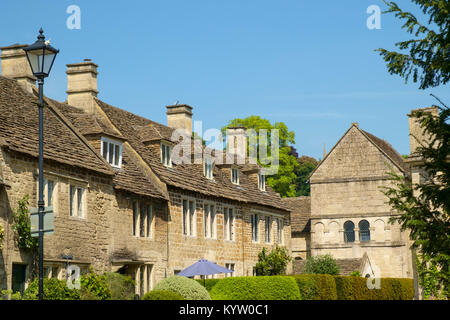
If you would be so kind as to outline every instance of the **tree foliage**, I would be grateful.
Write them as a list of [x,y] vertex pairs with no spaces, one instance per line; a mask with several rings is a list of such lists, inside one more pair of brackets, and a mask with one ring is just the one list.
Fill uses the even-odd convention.
[[327,254],[328,255],[320,255],[308,257],[301,273],[308,274],[320,274],[339,275],[340,269],[335,259],[331,255]]
[[22,199],[18,201],[18,208],[15,209],[13,213],[13,227],[17,244],[20,249],[32,250],[36,251],[39,245],[38,239],[31,236],[31,224],[29,214],[29,196],[25,195]]
[[[279,167],[277,173],[267,177],[267,183],[273,190],[277,192],[283,197],[294,197],[296,194],[296,177],[295,172],[298,166],[296,159],[291,153],[291,149],[290,145],[295,143],[295,133],[289,130],[283,122],[278,122],[271,124],[269,120],[256,116],[250,116],[246,118],[237,118],[230,120],[226,126],[222,128],[222,132],[225,137],[227,127],[244,127],[248,129],[254,129],[257,133],[262,129],[267,130],[267,142],[261,141],[258,136],[257,145],[262,143],[267,145],[267,156],[271,158],[271,130],[275,129],[279,130]],[[258,163],[263,166],[260,161],[260,157],[258,155]]]
[[258,255],[258,261],[255,267],[256,276],[285,275],[287,264],[292,260],[288,253],[286,249],[276,246],[268,255],[266,248],[263,248],[261,252]]
[[420,184],[415,184],[401,176],[391,173],[394,186],[384,188],[383,192],[389,198],[389,205],[401,215],[390,220],[399,222],[403,230],[409,230],[413,248],[418,249],[421,262],[419,267],[423,268],[422,275],[432,272],[431,267],[436,267],[441,271],[436,274],[436,290],[441,290],[448,295],[450,280],[450,219],[449,215],[450,205],[450,126],[449,121],[450,109],[444,105],[444,108],[440,108],[439,117],[425,111],[416,111],[411,114],[420,122],[425,134],[432,137],[428,143],[424,143],[417,150],[417,155],[423,161],[420,167],[424,173],[424,182]]
[[406,53],[391,51],[382,48],[376,49],[387,63],[388,72],[399,75],[407,81],[412,74],[413,82],[420,82],[420,89],[424,89],[437,86],[448,82],[450,78],[450,2],[447,0],[412,0],[412,2],[418,5],[423,13],[429,17],[427,24],[421,23],[412,13],[403,11],[395,2],[389,2],[383,0],[389,8],[383,13],[394,13],[396,17],[404,21],[403,27],[409,33],[415,36],[413,39],[402,41],[395,44],[401,50],[410,51]]
[[298,166],[295,171],[296,179],[296,196],[310,196],[310,190],[309,177],[314,169],[318,166],[318,161],[313,158],[304,155],[297,159]]

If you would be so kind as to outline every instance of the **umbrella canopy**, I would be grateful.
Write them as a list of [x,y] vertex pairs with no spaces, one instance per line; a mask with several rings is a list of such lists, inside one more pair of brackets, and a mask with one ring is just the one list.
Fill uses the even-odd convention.
[[179,273],[176,275],[188,277],[192,277],[196,275],[200,275],[203,276],[221,273],[230,273],[234,272],[233,270],[229,270],[214,263],[204,259],[200,259],[199,261],[190,266],[183,270]]

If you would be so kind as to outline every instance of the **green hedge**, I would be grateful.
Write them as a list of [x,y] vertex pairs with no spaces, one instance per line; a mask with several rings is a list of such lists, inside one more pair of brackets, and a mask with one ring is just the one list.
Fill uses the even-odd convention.
[[205,279],[205,281],[202,279],[196,279],[197,282],[206,288],[206,289],[209,293],[212,289],[221,279]]
[[414,288],[412,279],[388,278],[381,278],[380,289],[368,289],[367,284],[367,279],[359,277],[336,276],[335,279],[338,297],[339,300],[412,300],[414,297]]
[[149,292],[148,292],[143,296],[142,300],[184,300],[183,296],[175,292],[170,291],[166,290],[153,290]]
[[154,290],[166,290],[178,293],[186,300],[211,300],[210,296],[207,290],[195,280],[186,277],[180,276],[172,276],[158,282],[154,288]]
[[[78,290],[74,289],[69,289],[66,285],[66,281],[60,280],[53,278],[44,278],[43,281],[44,288],[43,292],[43,296],[44,300],[80,300],[80,294]],[[38,300],[38,279],[35,279],[28,287],[25,291],[23,297],[24,300]]]
[[259,276],[255,277],[233,277],[225,278],[217,282],[213,287],[210,292],[212,299],[217,300],[299,300],[301,296],[297,285],[295,281],[292,277],[282,276]]
[[304,274],[300,275],[296,275],[292,276],[296,281],[299,288],[302,300],[337,300],[338,296],[336,288],[336,284],[333,276],[324,274]]

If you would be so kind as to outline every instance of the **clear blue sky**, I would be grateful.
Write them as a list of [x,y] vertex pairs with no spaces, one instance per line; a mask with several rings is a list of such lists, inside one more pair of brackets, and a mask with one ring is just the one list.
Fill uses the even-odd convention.
[[[353,122],[359,122],[361,128],[387,140],[402,154],[409,153],[408,123],[406,115],[412,108],[425,107],[437,103],[429,94],[434,93],[445,102],[450,103],[449,85],[424,91],[418,89],[418,84],[405,84],[403,79],[389,74],[382,59],[373,49],[381,47],[394,50],[394,43],[410,37],[401,27],[401,23],[391,15],[381,15],[381,30],[370,30],[366,27],[367,7],[374,4],[384,9],[386,5],[380,0],[311,1],[293,0],[226,0],[74,1],[57,0],[35,1],[16,0],[2,2],[0,12],[0,46],[34,42],[41,26],[56,48],[60,49],[51,76],[46,82],[45,94],[60,101],[66,100],[66,64],[79,62],[88,57],[99,65],[99,98],[111,104],[162,123],[166,123],[165,106],[177,101],[194,106],[194,120],[203,120],[203,128],[220,128],[233,118],[258,115],[274,122],[283,121],[296,135],[296,147],[299,154],[321,158],[324,144],[330,149]],[[81,8],[81,30],[70,30],[66,27],[67,7],[73,4]],[[397,0],[401,7],[417,12],[417,7],[406,0]]]

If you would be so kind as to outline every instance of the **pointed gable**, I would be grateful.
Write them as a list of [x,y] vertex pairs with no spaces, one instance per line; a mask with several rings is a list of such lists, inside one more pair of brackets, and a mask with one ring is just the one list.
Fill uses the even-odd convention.
[[383,177],[392,168],[404,173],[408,170],[402,158],[389,143],[367,132],[360,129],[357,124],[353,124],[320,163],[310,176],[311,183],[327,180],[350,179]]

